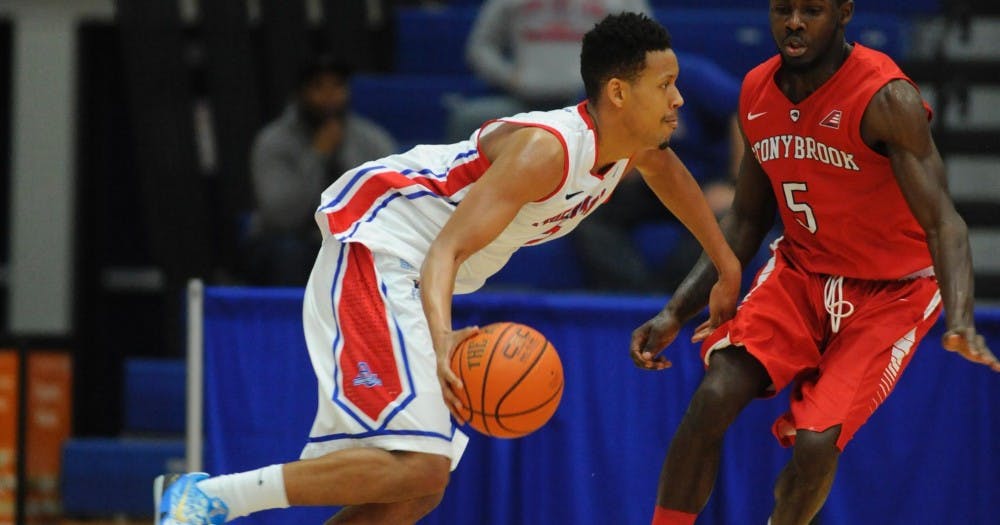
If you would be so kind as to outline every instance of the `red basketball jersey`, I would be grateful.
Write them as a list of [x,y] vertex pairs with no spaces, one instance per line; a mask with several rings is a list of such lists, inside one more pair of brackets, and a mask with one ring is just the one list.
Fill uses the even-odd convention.
[[[910,210],[894,177],[888,158],[872,150],[861,138],[861,120],[870,101],[877,91],[894,79],[910,80],[888,56],[855,43],[853,50],[837,72],[818,89],[798,104],[792,103],[778,87],[775,76],[781,64],[780,56],[775,56],[749,72],[742,86],[739,109],[744,131],[756,157],[770,180],[785,229],[780,251],[795,264],[813,273],[877,280],[901,278],[932,266],[925,234]],[[932,110],[924,103],[929,119]]]

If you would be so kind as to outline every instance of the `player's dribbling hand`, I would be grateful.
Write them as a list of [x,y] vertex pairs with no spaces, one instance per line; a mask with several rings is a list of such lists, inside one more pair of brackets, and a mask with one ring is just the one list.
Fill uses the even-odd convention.
[[1000,372],[1000,362],[987,346],[982,335],[977,334],[974,327],[966,327],[968,328],[953,329],[946,332],[942,339],[942,345],[946,350],[957,352],[969,361],[987,366],[996,372]]
[[437,360],[437,373],[445,403],[457,421],[462,424],[466,424],[461,413],[462,403],[453,390],[461,390],[464,386],[461,380],[453,371],[450,366],[451,358],[460,342],[476,334],[479,330],[478,325],[444,333],[442,339],[434,343]]
[[679,331],[681,323],[670,313],[663,311],[633,331],[630,346],[630,356],[637,367],[649,370],[660,370],[671,367],[672,363],[664,356],[659,353],[675,339]]

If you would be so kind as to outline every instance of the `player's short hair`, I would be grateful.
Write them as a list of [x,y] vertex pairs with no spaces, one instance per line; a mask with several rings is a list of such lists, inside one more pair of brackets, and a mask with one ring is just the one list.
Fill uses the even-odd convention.
[[584,35],[581,53],[581,73],[587,97],[590,101],[596,101],[605,82],[612,78],[619,78],[630,81],[636,79],[644,67],[647,52],[671,49],[670,35],[662,25],[643,14],[625,12],[607,16],[592,29]]

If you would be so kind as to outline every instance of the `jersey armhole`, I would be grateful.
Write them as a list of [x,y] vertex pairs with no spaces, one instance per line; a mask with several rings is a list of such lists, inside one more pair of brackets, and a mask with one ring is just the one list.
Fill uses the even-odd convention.
[[553,191],[541,198],[532,202],[538,203],[547,200],[560,192],[567,182],[570,168],[570,159],[568,146],[564,137],[558,130],[551,126],[538,123],[513,121],[505,119],[493,119],[483,124],[476,136],[476,148],[482,158],[486,158],[480,147],[480,139],[483,132],[487,130],[487,127],[493,124],[510,124],[525,127],[534,127],[547,131],[556,137],[559,141],[562,147],[564,156],[564,168],[561,180]]
[[921,103],[927,115],[928,122],[932,121],[934,114],[933,109],[925,99],[920,91],[919,86],[911,79],[904,75],[894,75],[885,78],[866,98],[863,105],[864,110],[861,111],[856,123],[852,123],[850,133],[856,134],[856,139],[866,150],[879,156],[885,158],[885,155],[871,147],[864,139],[861,128],[863,123],[864,116],[876,94],[892,82],[899,80],[909,83],[917,92],[921,99]]

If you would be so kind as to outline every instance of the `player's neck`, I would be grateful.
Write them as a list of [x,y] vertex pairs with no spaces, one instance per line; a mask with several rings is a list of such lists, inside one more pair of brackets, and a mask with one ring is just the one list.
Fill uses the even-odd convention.
[[596,139],[597,155],[592,171],[597,172],[602,170],[621,159],[630,157],[635,152],[620,140],[615,140],[616,137],[628,137],[628,129],[610,115],[601,114],[592,104],[588,104],[586,109],[594,125]]
[[832,78],[848,58],[853,48],[845,39],[840,46],[835,46],[815,63],[804,69],[793,68],[783,65],[778,72],[777,83],[783,93],[793,102],[797,103],[803,100]]

